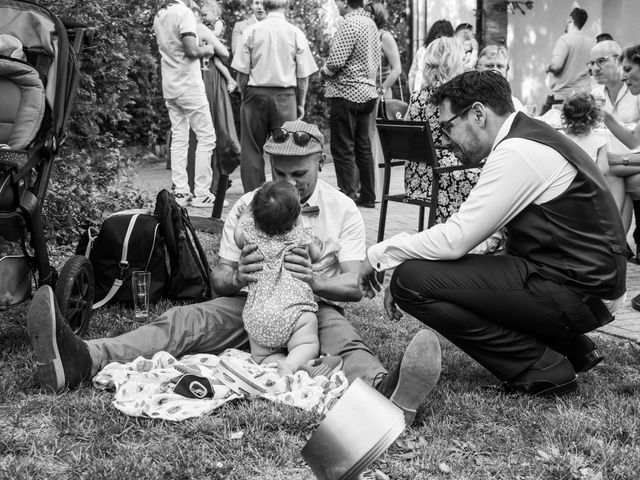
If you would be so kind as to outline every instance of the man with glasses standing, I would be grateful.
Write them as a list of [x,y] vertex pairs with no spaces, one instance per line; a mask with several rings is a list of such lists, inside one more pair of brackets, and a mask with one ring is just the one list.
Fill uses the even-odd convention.
[[555,104],[560,104],[572,94],[584,91],[589,93],[591,89],[589,75],[585,64],[588,60],[590,51],[595,42],[593,38],[585,34],[582,30],[588,18],[587,12],[583,9],[576,7],[571,12],[565,26],[565,34],[558,39],[554,48],[551,60],[545,71],[550,74],[551,84],[551,93],[543,107],[541,114],[546,113]]
[[241,179],[245,193],[251,191],[263,184],[266,178],[263,154],[263,147],[270,131],[284,122],[304,117],[309,76],[318,70],[305,35],[300,29],[287,21],[284,14],[287,0],[264,0],[263,5],[267,15],[265,19],[250,26],[243,33],[240,45],[236,48],[231,66],[238,72],[238,82],[242,96],[241,113]]
[[[569,139],[543,122],[514,111],[509,84],[497,71],[463,73],[439,87],[430,100],[438,106],[441,126],[457,156],[469,166],[486,160],[477,184],[461,207],[446,222],[414,235],[401,234],[370,247],[358,277],[362,292],[372,298],[380,288],[375,273],[395,268],[384,302],[386,312],[392,320],[401,317],[399,307],[449,339],[498,378],[504,392],[537,395],[559,395],[577,390],[576,373],[589,371],[604,358],[586,334],[611,321],[625,297],[626,263],[625,233],[613,198],[601,172],[588,154]],[[508,238],[505,256],[467,255],[470,249],[504,226]]]
[[[322,244],[320,257],[312,263],[307,248],[297,248],[285,257],[284,265],[294,277],[310,284],[318,304],[317,315],[321,354],[340,356],[344,363],[342,368],[350,383],[360,377],[404,410],[407,425],[411,425],[417,408],[437,382],[440,371],[440,347],[436,336],[427,330],[419,332],[409,344],[399,365],[389,373],[366,345],[353,325],[345,319],[343,308],[334,302],[359,301],[362,297],[357,280],[358,269],[365,256],[365,228],[363,219],[354,202],[318,177],[324,163],[324,138],[317,126],[294,120],[275,129],[263,149],[271,158],[273,180],[289,182],[297,187],[303,206],[301,225],[315,229]],[[38,364],[38,374],[41,385],[55,391],[78,386],[91,378],[110,362],[129,362],[140,356],[150,357],[158,351],[166,351],[176,357],[197,353],[218,354],[228,348],[239,348],[248,342],[241,315],[247,298],[246,285],[255,281],[263,268],[263,258],[254,245],[247,245],[240,251],[234,240],[234,229],[242,213],[248,208],[255,192],[243,195],[232,208],[225,222],[218,252],[219,260],[212,273],[214,289],[218,297],[207,302],[170,309],[151,323],[117,337],[84,341],[75,336],[59,313],[52,289],[46,285],[37,291],[27,314],[28,329]]]

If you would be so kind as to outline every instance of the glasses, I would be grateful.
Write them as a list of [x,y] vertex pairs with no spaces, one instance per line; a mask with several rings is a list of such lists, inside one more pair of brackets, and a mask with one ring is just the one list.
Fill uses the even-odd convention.
[[592,61],[590,61],[586,63],[587,67],[591,69],[592,68],[596,66],[601,67],[606,63],[609,58],[616,58],[619,56],[616,54],[612,54],[614,55],[611,55],[600,57]]
[[284,143],[291,135],[295,144],[301,147],[305,147],[312,139],[316,141],[322,145],[322,142],[318,138],[311,134],[303,131],[298,131],[292,132],[283,128],[277,128],[273,130],[272,129],[271,133],[273,140],[277,143]]
[[449,136],[451,131],[453,127],[453,121],[458,118],[462,116],[472,108],[473,103],[465,108],[459,113],[455,115],[449,119],[440,123],[440,127],[443,133]]

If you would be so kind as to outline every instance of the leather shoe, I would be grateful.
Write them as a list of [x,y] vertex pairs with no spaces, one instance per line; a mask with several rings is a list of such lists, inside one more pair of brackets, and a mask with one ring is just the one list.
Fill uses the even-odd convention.
[[403,411],[405,416],[405,425],[409,426],[413,423],[418,407],[435,386],[439,378],[441,370],[441,351],[438,339],[434,332],[430,330],[423,329],[416,334],[407,347],[400,364],[392,371],[384,376],[375,388]]
[[32,300],[27,313],[27,332],[36,357],[38,375],[41,386],[57,392],[67,388],[78,387],[84,382],[90,379],[92,371],[92,362],[87,344],[75,335],[65,320],[60,314],[54,293],[50,286],[45,285],[38,289]]
[[357,205],[366,208],[375,208],[375,201],[373,200],[369,201],[363,200],[359,197],[355,199],[356,206]]
[[638,311],[640,311],[640,294],[632,298],[631,303],[632,308],[633,308]]
[[560,395],[572,392],[577,390],[577,384],[576,375],[572,365],[568,359],[549,349],[548,348],[543,357],[522,373],[510,381],[502,383],[502,387],[505,393],[521,393],[538,396]]
[[590,370],[602,361],[604,357],[597,348],[595,348],[587,353],[583,355],[577,356],[566,356],[572,365],[576,373],[584,373]]

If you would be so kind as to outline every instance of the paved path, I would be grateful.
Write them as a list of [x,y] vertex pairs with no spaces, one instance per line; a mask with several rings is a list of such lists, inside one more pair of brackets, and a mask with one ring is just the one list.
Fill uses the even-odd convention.
[[[599,332],[611,336],[631,340],[640,344],[640,312],[635,311],[630,304],[631,298],[640,293],[640,266],[628,262],[627,287],[627,300],[616,316],[616,320],[610,324],[600,329]],[[390,202],[388,210],[385,232],[385,239],[402,231],[417,232],[418,218],[418,206]],[[165,162],[155,162],[136,168],[136,185],[142,190],[155,194],[163,188],[171,188],[170,170],[165,169]],[[361,208],[366,227],[367,246],[376,242],[380,208],[373,209]],[[238,169],[231,175],[232,185],[227,192],[226,198],[231,206],[243,193]],[[401,168],[396,168],[392,176],[391,191],[395,192],[403,190],[403,173]],[[326,164],[320,174],[321,179],[332,185],[336,185],[335,171],[332,164]],[[188,207],[191,217],[200,216],[208,217],[211,213],[210,209]],[[222,213],[223,220],[231,207],[226,207]],[[628,239],[630,245],[634,246],[633,240],[630,235]]]

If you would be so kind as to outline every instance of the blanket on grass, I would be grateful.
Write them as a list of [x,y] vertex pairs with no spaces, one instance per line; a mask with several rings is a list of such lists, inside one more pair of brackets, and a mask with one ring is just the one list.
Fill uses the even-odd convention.
[[[150,360],[140,357],[126,364],[112,363],[103,368],[93,379],[93,386],[100,390],[115,390],[113,405],[126,415],[177,421],[210,414],[214,410],[231,400],[254,397],[231,388],[222,374],[221,361],[245,373],[263,388],[255,396],[290,405],[306,410],[326,414],[347,388],[348,382],[343,372],[339,371],[327,378],[321,375],[311,378],[304,370],[282,377],[277,374],[276,364],[258,365],[252,360],[249,353],[234,349],[228,349],[219,356],[207,354],[187,355],[178,360],[166,352],[158,352]],[[174,391],[176,387],[189,374],[197,374],[199,378],[209,380],[195,383],[200,387],[204,384],[212,389],[201,389],[203,398],[189,398]]]

